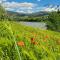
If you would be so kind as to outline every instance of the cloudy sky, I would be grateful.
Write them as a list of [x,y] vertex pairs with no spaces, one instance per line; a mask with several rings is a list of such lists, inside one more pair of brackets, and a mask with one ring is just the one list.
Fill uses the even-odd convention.
[[31,13],[41,11],[56,11],[58,6],[59,4],[60,6],[60,0],[0,0],[0,4],[4,5],[2,6],[6,8],[5,9],[9,11],[13,11],[23,13]]

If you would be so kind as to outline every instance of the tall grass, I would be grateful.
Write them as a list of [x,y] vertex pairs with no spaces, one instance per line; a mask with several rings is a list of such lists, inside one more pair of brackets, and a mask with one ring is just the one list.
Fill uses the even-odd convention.
[[26,26],[22,26],[24,25],[19,24],[16,22],[2,21],[0,21],[0,60],[60,60],[60,33],[52,31],[44,30],[42,30]]

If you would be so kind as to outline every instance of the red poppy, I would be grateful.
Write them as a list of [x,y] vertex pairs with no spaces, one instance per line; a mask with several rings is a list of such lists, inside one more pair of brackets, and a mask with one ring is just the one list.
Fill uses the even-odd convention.
[[49,36],[47,34],[45,38],[49,38]]
[[32,38],[31,37],[31,41],[34,41],[36,39]]
[[17,43],[19,46],[24,46],[24,42],[22,41],[21,41]]
[[31,38],[31,43],[34,43],[35,39],[33,38]]

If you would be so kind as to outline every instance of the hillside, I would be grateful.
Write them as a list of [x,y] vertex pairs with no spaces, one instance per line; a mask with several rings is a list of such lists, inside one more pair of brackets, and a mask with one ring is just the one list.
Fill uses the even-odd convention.
[[29,16],[34,16],[32,17],[36,16],[34,17],[41,16],[49,15],[50,12],[42,11],[29,14],[25,13],[21,13],[9,11],[7,11],[7,15],[17,17],[22,16],[20,17]]
[[43,16],[47,16],[52,12],[44,11],[39,11],[41,12],[36,12],[29,15],[31,16],[35,16],[36,17]]
[[60,60],[60,33],[52,31],[44,30],[42,30],[26,26],[21,25],[16,22],[2,21],[0,21],[0,60],[2,59],[3,60]]
[[26,14],[22,13],[20,13],[9,11],[5,11],[8,13],[6,15],[7,19],[17,21],[27,21],[36,22],[40,22],[47,19],[47,18],[50,13],[48,12],[40,11],[42,12],[36,12],[31,14],[27,14],[26,12]]

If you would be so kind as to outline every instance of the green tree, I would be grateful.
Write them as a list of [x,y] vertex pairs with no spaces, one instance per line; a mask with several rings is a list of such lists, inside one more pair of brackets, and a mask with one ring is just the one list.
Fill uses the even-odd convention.
[[53,12],[49,15],[48,19],[47,24],[48,29],[60,32],[60,13],[54,12]]
[[6,12],[4,8],[0,5],[0,20],[6,18]]

